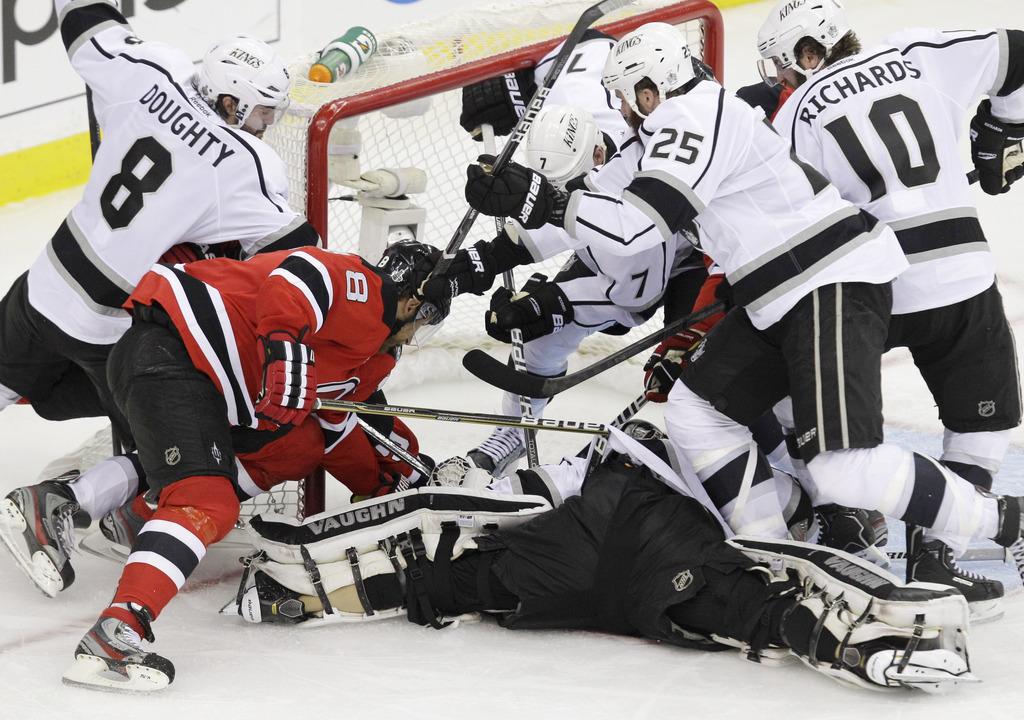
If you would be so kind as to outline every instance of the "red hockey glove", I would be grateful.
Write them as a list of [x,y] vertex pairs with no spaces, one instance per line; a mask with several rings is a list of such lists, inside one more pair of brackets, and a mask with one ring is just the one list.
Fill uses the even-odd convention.
[[274,331],[258,338],[264,359],[262,381],[262,389],[256,401],[255,409],[258,416],[280,425],[299,425],[312,410],[316,397],[316,377],[313,350],[301,342],[302,336],[295,338],[287,331]]
[[691,328],[665,339],[656,349],[644,366],[645,374],[644,381],[646,398],[650,401],[658,403],[665,403],[673,385],[687,363],[690,352],[700,343],[704,336],[703,332]]

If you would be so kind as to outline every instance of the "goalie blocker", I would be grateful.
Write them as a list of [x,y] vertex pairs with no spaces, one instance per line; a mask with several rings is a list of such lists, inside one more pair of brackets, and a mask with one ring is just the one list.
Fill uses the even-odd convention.
[[721,526],[701,503],[670,488],[631,457],[614,451],[587,479],[584,492],[552,510],[541,497],[505,496],[459,488],[428,488],[359,503],[338,514],[318,516],[301,525],[257,520],[253,524],[257,548],[235,600],[224,609],[253,622],[302,623],[304,628],[331,622],[372,620],[404,615],[412,622],[442,628],[464,613],[489,612],[508,628],[575,628],[646,637],[685,647],[716,650],[737,646],[749,660],[778,663],[792,656],[842,682],[877,689],[913,686],[931,692],[945,691],[962,681],[972,681],[966,649],[967,607],[963,597],[944,587],[917,583],[904,586],[898,578],[849,554],[801,543],[725,537]]

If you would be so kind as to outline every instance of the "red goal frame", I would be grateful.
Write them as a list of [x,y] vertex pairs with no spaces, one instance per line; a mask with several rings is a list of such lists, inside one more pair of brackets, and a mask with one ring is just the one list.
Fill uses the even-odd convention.
[[[331,129],[340,120],[458,88],[509,72],[532,68],[549,52],[566,38],[561,36],[445,70],[329,102],[318,109],[309,125],[307,145],[307,218],[317,231],[324,245],[328,244],[328,146]],[[621,20],[595,26],[614,37],[619,37],[646,23],[658,21],[675,25],[699,20],[703,23],[704,41],[704,61],[711,66],[720,82],[724,82],[724,26],[720,10],[710,0],[683,0],[674,4],[644,12]],[[324,473],[320,471],[305,480],[303,514],[308,517],[324,510]]]

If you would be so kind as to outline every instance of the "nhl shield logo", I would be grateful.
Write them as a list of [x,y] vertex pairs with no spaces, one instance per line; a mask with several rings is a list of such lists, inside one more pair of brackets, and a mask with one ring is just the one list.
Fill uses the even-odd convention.
[[991,400],[986,401],[980,401],[978,404],[978,412],[979,416],[986,418],[994,416],[995,411],[995,402]]
[[181,457],[179,448],[177,446],[173,446],[165,450],[165,463],[170,466],[176,465],[180,461]]
[[693,575],[690,570],[686,570],[677,574],[673,579],[673,586],[677,592],[682,592],[688,588],[693,582]]

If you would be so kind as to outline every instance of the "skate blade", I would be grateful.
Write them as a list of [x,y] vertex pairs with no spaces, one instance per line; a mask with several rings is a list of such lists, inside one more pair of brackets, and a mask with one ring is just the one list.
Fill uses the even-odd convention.
[[881,550],[876,545],[871,545],[853,554],[885,569],[891,569],[892,564],[887,553]]
[[59,571],[53,562],[43,550],[33,551],[24,538],[24,534],[28,526],[26,519],[15,503],[5,497],[0,503],[0,540],[10,553],[18,566],[30,581],[47,597],[55,597],[65,587]]
[[993,600],[973,602],[968,603],[971,624],[973,625],[989,623],[1000,619],[1004,616],[1005,612],[1001,599],[993,599]]
[[981,679],[969,672],[958,675],[951,675],[939,672],[933,675],[919,675],[913,679],[903,678],[897,680],[902,687],[919,690],[932,695],[943,695],[952,692],[959,685],[963,683],[980,683]]
[[102,658],[90,655],[78,654],[72,664],[62,676],[62,682],[66,685],[113,692],[142,693],[162,690],[170,684],[170,678],[160,670],[136,664],[124,665],[125,674],[112,670]]
[[78,549],[84,553],[120,564],[124,564],[130,553],[130,549],[122,545],[112,542],[100,532],[94,532],[83,537],[78,545]]

